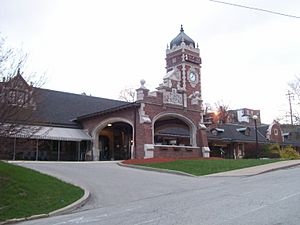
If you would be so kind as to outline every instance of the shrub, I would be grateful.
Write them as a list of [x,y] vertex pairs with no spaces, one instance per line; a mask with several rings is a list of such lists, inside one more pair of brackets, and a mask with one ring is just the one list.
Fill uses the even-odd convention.
[[260,157],[271,158],[280,158],[280,148],[279,144],[272,144],[270,145],[264,145],[264,146],[260,155]]
[[289,146],[285,147],[280,151],[280,158],[289,159],[300,159],[300,155],[299,154],[293,147]]

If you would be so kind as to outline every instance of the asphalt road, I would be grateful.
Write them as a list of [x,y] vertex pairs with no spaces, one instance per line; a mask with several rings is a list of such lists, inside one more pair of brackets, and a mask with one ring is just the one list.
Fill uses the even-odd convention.
[[67,225],[71,224],[140,225],[174,225],[189,225],[198,224],[213,225],[246,224],[287,225],[300,224],[300,167],[293,168],[247,177],[199,177],[199,178],[153,172],[121,167],[113,163],[20,163],[23,165],[50,174],[85,187],[91,191],[92,198],[84,207],[71,214],[63,215],[19,223],[25,225]]

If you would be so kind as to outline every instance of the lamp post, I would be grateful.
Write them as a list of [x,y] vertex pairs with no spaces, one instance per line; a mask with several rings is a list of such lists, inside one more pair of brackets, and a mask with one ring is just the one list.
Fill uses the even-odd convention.
[[258,116],[257,115],[253,115],[252,118],[254,120],[255,130],[256,144],[256,155],[258,159],[259,157],[258,142],[258,135],[257,126],[257,122]]

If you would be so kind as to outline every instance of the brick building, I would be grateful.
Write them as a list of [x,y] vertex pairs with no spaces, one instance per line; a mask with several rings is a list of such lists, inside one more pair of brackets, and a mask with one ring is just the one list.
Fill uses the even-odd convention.
[[[224,124],[220,124],[208,127],[208,140],[209,146],[211,150],[211,156],[217,157],[232,158],[237,159],[241,158],[246,157],[254,158],[261,153],[262,150],[265,145],[275,144],[279,144],[281,146],[286,146],[292,144],[285,141],[284,138],[283,132],[278,122],[274,121],[272,124],[268,125],[264,124],[260,124],[256,127],[250,124],[241,124],[243,123],[237,124],[230,123]],[[256,150],[256,142],[258,146]]]
[[[30,87],[19,73],[11,80],[0,82],[2,97],[11,96],[12,91],[17,89],[13,84],[18,84],[18,95],[23,92],[22,86],[37,93],[31,102],[34,106],[31,119],[26,121],[26,127],[38,127],[37,131],[27,135],[24,131],[12,135],[7,134],[5,138],[6,142],[0,150],[0,157],[7,159],[65,160],[119,160],[133,158],[171,157],[191,157],[200,156],[209,157],[209,152],[206,128],[203,124],[203,117],[201,91],[201,63],[200,50],[193,40],[187,36],[181,26],[180,32],[171,42],[166,51],[166,74],[156,91],[151,92],[146,88],[144,79],[137,91],[137,100],[133,103],[49,90]],[[8,122],[23,125],[22,121],[12,120],[0,125],[5,127]],[[25,141],[32,144],[24,146]]]

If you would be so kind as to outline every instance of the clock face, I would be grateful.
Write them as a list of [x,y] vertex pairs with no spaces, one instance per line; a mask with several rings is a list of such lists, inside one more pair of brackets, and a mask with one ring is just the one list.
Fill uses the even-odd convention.
[[190,72],[189,77],[189,78],[191,82],[195,82],[196,80],[196,74],[194,72]]

